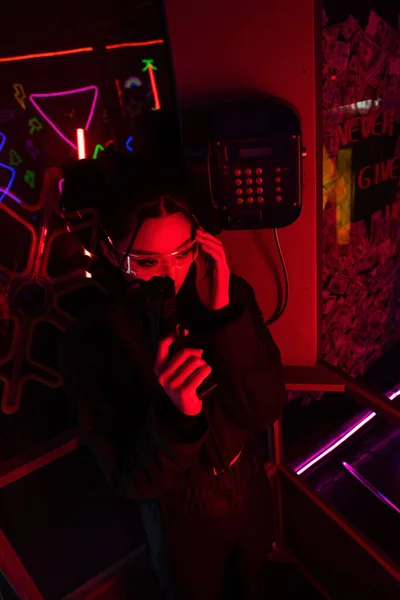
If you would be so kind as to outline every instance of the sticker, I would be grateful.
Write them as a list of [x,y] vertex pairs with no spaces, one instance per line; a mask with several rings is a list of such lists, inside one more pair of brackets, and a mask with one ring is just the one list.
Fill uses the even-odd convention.
[[343,25],[342,34],[344,38],[347,42],[351,40],[356,33],[361,30],[356,20],[351,14]]
[[343,72],[347,69],[349,59],[350,55],[350,44],[344,42],[336,41],[335,46],[335,57],[331,63],[331,67]]
[[366,27],[365,32],[368,36],[373,42],[377,46],[381,49],[388,51],[390,47],[391,47],[396,36],[396,32],[390,27],[388,23],[379,17],[379,15],[372,10],[371,11],[369,17],[368,23]]
[[34,189],[35,187],[35,174],[33,171],[29,170],[28,169],[25,173],[24,177],[24,181],[28,184],[31,189]]
[[26,97],[26,95],[24,89],[22,85],[18,83],[12,85],[15,92],[14,97],[23,109],[24,110],[26,110],[26,106],[24,101]]

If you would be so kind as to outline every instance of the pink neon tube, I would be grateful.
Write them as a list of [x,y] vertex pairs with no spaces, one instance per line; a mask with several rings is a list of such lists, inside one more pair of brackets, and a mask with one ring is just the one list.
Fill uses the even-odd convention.
[[[295,471],[297,475],[301,475],[340,446],[375,417],[377,413],[369,412],[368,414],[363,416],[358,422],[349,429],[345,431],[334,440],[314,454],[301,464],[296,467]],[[400,395],[400,389],[388,397],[392,400]]]
[[84,128],[86,132],[89,128],[91,123],[98,97],[98,88],[95,86],[87,86],[87,87],[64,91],[60,92],[46,93],[30,94],[29,99],[36,109],[46,121],[66,143],[73,147],[77,151],[78,147],[62,133],[40,107],[36,101],[36,98],[46,98],[69,95],[93,90],[94,94],[92,103],[87,121]]
[[78,153],[78,157],[80,160],[86,158],[85,143],[85,136],[84,131],[82,128],[78,128],[77,131],[77,139]]

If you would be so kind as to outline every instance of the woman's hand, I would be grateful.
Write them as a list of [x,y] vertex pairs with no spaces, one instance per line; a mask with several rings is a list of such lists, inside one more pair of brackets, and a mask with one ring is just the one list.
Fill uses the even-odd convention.
[[160,340],[155,363],[155,370],[159,382],[167,394],[178,410],[187,415],[193,416],[199,414],[202,408],[202,402],[197,395],[196,390],[211,372],[211,368],[201,357],[203,350],[188,348],[181,349],[168,361],[168,355],[170,346],[176,339],[176,334],[172,334]]
[[196,290],[201,303],[207,310],[218,310],[225,307],[229,304],[229,292],[230,272],[222,242],[210,234],[199,228],[196,233],[196,239],[199,244],[199,251],[196,260]]

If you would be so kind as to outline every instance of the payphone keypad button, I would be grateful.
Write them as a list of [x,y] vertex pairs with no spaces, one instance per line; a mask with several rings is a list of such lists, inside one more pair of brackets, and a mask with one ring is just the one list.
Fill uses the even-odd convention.
[[237,198],[237,204],[243,204],[244,201],[243,198],[239,197],[241,198]]
[[280,167],[276,167],[275,170],[276,173],[280,173],[281,172],[281,168]]
[[276,196],[276,201],[278,202],[282,201],[282,196]]
[[276,177],[275,180],[276,183],[280,183],[281,181],[281,177]]
[[253,182],[254,181],[250,178],[248,178],[247,177],[246,182],[247,185],[251,185]]
[[253,193],[253,189],[251,188],[247,188],[246,190],[246,194],[247,194],[249,195]]
[[279,186],[278,185],[275,189],[276,192],[281,192],[282,190],[283,189]]
[[252,204],[254,201],[255,200],[251,197],[249,197],[248,196],[247,201],[248,204]]
[[264,198],[260,196],[258,197],[257,198],[257,202],[261,204],[262,203],[264,202]]
[[236,177],[237,176],[238,177],[242,174],[241,170],[237,169],[236,169],[234,173]]
[[262,168],[256,168],[255,170],[255,174],[257,175],[261,175],[263,171]]
[[236,190],[236,194],[239,196],[243,194],[243,190],[239,188],[237,189]]
[[257,185],[259,185],[263,183],[263,179],[261,178],[256,178],[256,180],[255,180]]
[[236,179],[235,182],[236,185],[238,186],[242,185],[242,180],[240,179]]
[[247,176],[251,175],[252,172],[251,169],[245,169],[244,172],[245,175]]
[[256,188],[257,195],[258,194],[262,194],[263,192],[263,188],[261,187],[260,187]]

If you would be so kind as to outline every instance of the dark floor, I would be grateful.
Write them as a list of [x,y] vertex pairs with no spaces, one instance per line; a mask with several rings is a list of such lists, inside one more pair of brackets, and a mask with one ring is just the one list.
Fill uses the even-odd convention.
[[[270,591],[266,600],[297,600],[302,597],[305,600],[322,600],[323,597],[310,585],[294,566],[286,564],[274,564],[268,566],[266,570]],[[104,586],[105,589],[94,596],[90,596],[91,600],[133,600],[162,600],[162,597],[158,590],[157,586],[145,570],[138,574],[114,585],[111,589]],[[6,598],[3,600],[16,600],[10,596],[10,599]]]
[[[268,580],[270,584],[270,592],[268,596],[268,600],[296,600],[299,598],[303,598],[307,600],[318,600],[323,599],[321,595],[313,589],[296,568],[290,565],[280,564],[268,565],[267,572]],[[153,581],[149,581],[148,574],[145,572],[138,575],[135,581],[116,583],[111,589],[106,586],[103,587],[104,591],[99,590],[98,594],[94,595],[90,595],[91,600],[128,600],[133,597],[137,600],[162,600],[160,595]],[[4,578],[0,571],[0,600],[20,600]],[[133,595],[128,589],[133,590]]]

